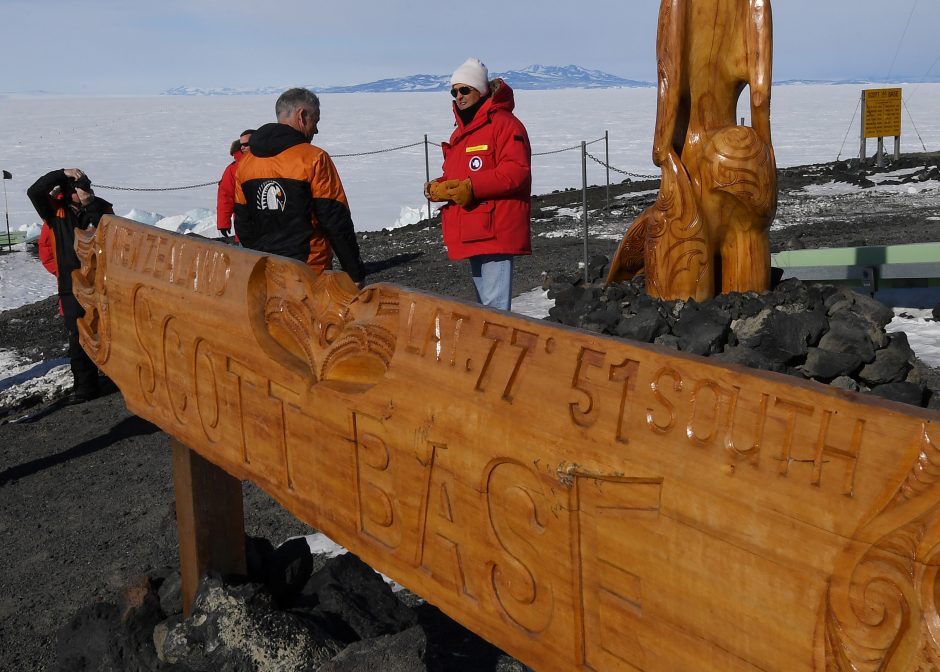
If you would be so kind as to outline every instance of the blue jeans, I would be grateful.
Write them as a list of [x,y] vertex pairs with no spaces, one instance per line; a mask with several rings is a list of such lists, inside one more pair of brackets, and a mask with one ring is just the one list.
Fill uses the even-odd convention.
[[471,273],[477,295],[477,299],[482,305],[505,310],[510,310],[512,291],[512,285],[513,255],[500,254],[477,255],[469,258]]

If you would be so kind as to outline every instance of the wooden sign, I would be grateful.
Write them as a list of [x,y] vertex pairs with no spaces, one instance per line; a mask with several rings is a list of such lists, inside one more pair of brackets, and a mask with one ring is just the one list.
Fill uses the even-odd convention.
[[315,276],[303,263],[174,234],[112,216],[77,242],[83,269],[74,275],[77,294],[88,312],[80,327],[84,347],[121,389],[129,407],[235,478],[254,481],[299,517],[485,638],[538,670],[928,670],[939,663],[937,602],[940,555],[940,415],[808,382],[606,337],[381,283],[359,291],[343,273]]
[[864,138],[901,136],[901,120],[902,88],[886,88],[884,89],[869,89],[863,90],[864,111],[863,134]]

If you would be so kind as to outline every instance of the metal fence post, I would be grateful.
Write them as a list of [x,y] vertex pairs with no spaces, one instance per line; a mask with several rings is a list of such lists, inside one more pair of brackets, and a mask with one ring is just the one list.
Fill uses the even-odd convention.
[[866,160],[866,148],[865,125],[865,120],[866,108],[864,91],[862,91],[861,95],[860,110],[861,108],[860,131],[860,147],[859,158],[862,163]]
[[605,159],[606,181],[606,210],[610,212],[610,170],[609,147],[609,131],[605,129]]
[[[425,153],[426,175],[426,183],[430,181],[429,162],[429,157],[428,138],[427,134],[424,134],[424,147]],[[431,202],[429,198],[427,200],[427,218],[430,223],[431,217]]]
[[584,264],[583,277],[585,285],[589,282],[588,277],[588,217],[587,194],[587,161],[586,142],[582,140],[581,145],[582,171],[583,221],[583,244]]
[[5,180],[12,179],[12,173],[4,170],[2,173],[2,179],[3,183],[5,207],[6,226],[6,230],[8,251],[12,251],[12,241],[10,232],[9,215],[7,197],[6,183]]

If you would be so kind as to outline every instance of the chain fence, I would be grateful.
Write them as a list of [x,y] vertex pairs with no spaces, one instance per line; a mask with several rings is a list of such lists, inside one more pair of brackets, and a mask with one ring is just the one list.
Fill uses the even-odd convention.
[[[583,267],[586,274],[588,263],[588,218],[587,193],[589,188],[587,182],[587,158],[606,169],[606,183],[607,193],[605,210],[610,212],[610,171],[638,180],[648,180],[659,179],[659,175],[635,173],[610,165],[609,159],[603,160],[587,151],[587,147],[600,142],[605,142],[605,155],[609,154],[609,135],[606,131],[604,136],[588,141],[584,141],[579,144],[546,151],[532,152],[532,158],[556,155],[570,151],[581,150],[583,209],[582,213],[584,254]],[[422,141],[374,150],[330,155],[334,158],[345,158],[368,157],[424,146],[426,179],[430,179],[430,161],[428,148],[431,146],[440,147],[440,143],[429,141],[426,134]],[[197,184],[168,187],[134,187],[94,184],[96,188],[121,191],[142,192],[166,192],[201,188],[218,185],[218,179]],[[427,200],[427,216],[430,221],[432,215],[431,202]]]
[[[94,188],[119,191],[140,192],[167,192],[201,188],[218,185],[219,180],[212,181],[189,185],[166,187],[136,187],[109,185],[95,183]],[[352,158],[379,155],[422,146],[430,146],[441,147],[441,143],[431,141],[425,140],[397,146],[368,151],[337,154],[331,154],[332,158]],[[539,157],[548,156],[570,151],[579,150],[584,146],[589,146],[609,139],[605,133],[605,136],[576,145],[545,151],[532,153],[532,157]],[[612,166],[591,154],[585,153],[589,158],[604,167],[626,176],[638,179],[658,179],[657,175],[646,175],[629,172]]]
[[617,168],[601,160],[589,153],[585,152],[586,156],[602,166],[606,168],[629,177],[645,180],[654,179],[659,179],[660,175],[650,175],[634,173]]
[[214,185],[218,185],[218,179],[214,181],[192,185],[173,187],[155,187],[151,188],[141,187],[128,187],[114,186],[95,183],[94,186],[95,189],[108,189],[122,191],[145,192],[177,191],[204,187]]

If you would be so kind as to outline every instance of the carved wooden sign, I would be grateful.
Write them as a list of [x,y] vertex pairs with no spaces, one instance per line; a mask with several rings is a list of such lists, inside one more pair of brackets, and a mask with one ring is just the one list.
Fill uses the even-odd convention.
[[386,284],[357,291],[343,273],[316,277],[299,262],[169,233],[114,216],[77,243],[83,264],[74,286],[88,312],[81,326],[83,345],[123,392],[129,407],[237,478],[253,480],[301,518],[490,641],[539,670],[932,670],[940,663],[937,571],[940,554],[938,413],[876,400],[816,384],[596,335]]

